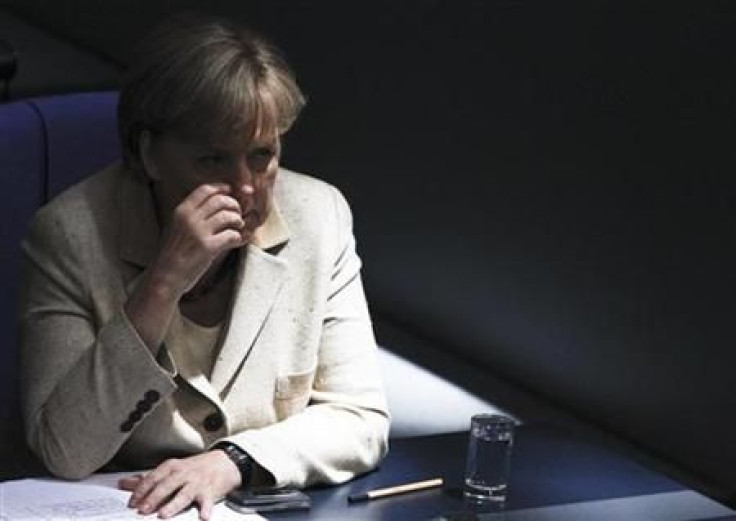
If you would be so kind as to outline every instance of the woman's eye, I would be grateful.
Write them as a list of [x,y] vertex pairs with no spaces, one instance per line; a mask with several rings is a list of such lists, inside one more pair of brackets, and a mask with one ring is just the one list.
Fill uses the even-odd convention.
[[265,147],[261,147],[254,150],[249,154],[249,162],[252,168],[257,171],[265,170],[267,168],[275,154],[273,150],[269,148]]
[[270,159],[274,155],[274,151],[269,148],[265,147],[261,147],[254,150],[251,154],[253,157],[262,158],[266,158]]

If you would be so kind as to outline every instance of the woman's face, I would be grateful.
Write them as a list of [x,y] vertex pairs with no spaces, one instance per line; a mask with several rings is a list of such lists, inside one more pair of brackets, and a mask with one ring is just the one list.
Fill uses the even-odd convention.
[[253,136],[251,129],[244,129],[217,140],[187,139],[171,133],[160,134],[150,138],[150,145],[143,148],[147,156],[146,169],[156,184],[156,193],[162,218],[167,221],[178,204],[195,189],[203,184],[222,183],[229,185],[231,190],[230,194],[239,203],[247,229],[251,232],[264,223],[271,210],[274,185],[279,165],[280,149],[279,135]]

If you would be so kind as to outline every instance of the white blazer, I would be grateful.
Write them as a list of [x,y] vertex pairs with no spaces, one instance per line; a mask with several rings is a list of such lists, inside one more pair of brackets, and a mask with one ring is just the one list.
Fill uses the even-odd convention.
[[170,354],[177,348],[165,342],[155,360],[125,316],[122,308],[134,284],[157,251],[159,236],[151,188],[148,182],[116,163],[63,193],[36,214],[24,243],[25,263],[21,319],[25,427],[29,444],[54,475],[80,479],[114,460],[137,468],[154,466],[167,457],[194,454],[224,439],[238,444],[275,477],[278,487],[342,482],[376,466],[387,450],[388,416],[376,359],[376,347],[362,285],[349,208],[339,191],[320,180],[281,169],[275,187],[275,207],[253,242],[241,252],[233,304],[218,357],[209,379],[198,368]]

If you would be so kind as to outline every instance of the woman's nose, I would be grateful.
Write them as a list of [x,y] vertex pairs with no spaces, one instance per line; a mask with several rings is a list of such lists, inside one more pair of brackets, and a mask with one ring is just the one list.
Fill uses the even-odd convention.
[[254,177],[250,169],[247,164],[247,161],[241,161],[238,165],[234,183],[236,191],[249,196],[255,192]]

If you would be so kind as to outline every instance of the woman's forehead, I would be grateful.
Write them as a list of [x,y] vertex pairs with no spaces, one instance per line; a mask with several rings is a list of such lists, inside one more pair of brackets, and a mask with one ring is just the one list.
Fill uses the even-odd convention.
[[234,124],[224,125],[199,125],[173,132],[180,140],[196,145],[220,148],[233,148],[252,145],[256,146],[273,144],[278,141],[279,137],[275,124],[264,125],[251,117],[250,121],[243,119]]

